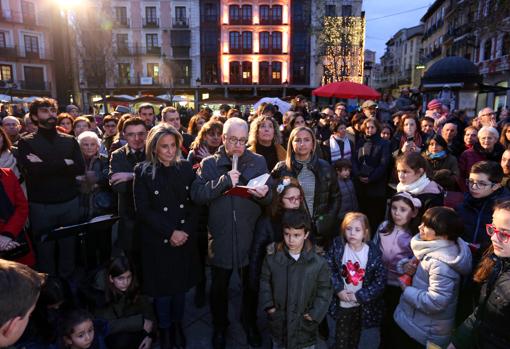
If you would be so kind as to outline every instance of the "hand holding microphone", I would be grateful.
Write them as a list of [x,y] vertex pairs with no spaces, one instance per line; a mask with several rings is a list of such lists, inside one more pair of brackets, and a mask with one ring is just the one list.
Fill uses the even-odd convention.
[[232,187],[234,187],[238,184],[239,180],[240,172],[237,170],[238,166],[238,155],[236,154],[234,154],[232,158],[232,170],[228,172],[228,174],[230,178],[232,183]]

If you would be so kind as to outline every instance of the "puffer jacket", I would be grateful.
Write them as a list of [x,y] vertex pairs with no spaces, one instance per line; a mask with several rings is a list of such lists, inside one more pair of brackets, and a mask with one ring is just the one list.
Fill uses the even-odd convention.
[[[324,246],[328,245],[337,231],[338,227],[338,213],[341,201],[336,172],[334,168],[326,161],[317,157],[317,155],[313,155],[312,159],[308,164],[309,168],[315,175],[314,213],[310,213],[314,227],[314,236],[318,243],[322,243]],[[292,157],[292,169],[288,169],[284,161],[279,162],[272,171],[271,175],[274,183],[278,182],[282,177],[287,176],[297,178],[303,166]]]
[[[381,258],[381,251],[374,243],[368,242],[369,249],[367,265],[365,271],[362,288],[355,293],[356,298],[361,307],[362,317],[362,328],[371,328],[380,326],[384,311],[384,303],[382,297],[386,283],[386,269],[383,264]],[[340,301],[337,294],[344,289],[344,282],[341,275],[342,271],[342,261],[345,245],[341,237],[336,237],[331,247],[327,252],[326,259],[331,270],[334,293],[334,299],[329,308],[329,313],[336,318],[340,307]]]
[[[332,291],[329,268],[325,260],[314,252],[312,244],[307,241],[297,261],[292,258],[283,244],[279,244],[276,253],[266,256],[262,269],[260,288],[260,304],[263,310],[267,310],[274,307],[276,311],[269,316],[269,321],[272,338],[278,345],[290,349],[300,349],[316,344],[319,323],[325,318],[331,299]],[[309,314],[313,321],[305,320],[304,314]]]
[[491,257],[497,262],[494,268],[486,283],[482,287],[479,304],[478,308],[464,322],[456,331],[452,338],[452,342],[457,349],[506,349],[510,348],[510,333],[509,329],[510,315],[510,258],[500,258],[493,256]]
[[471,253],[469,247],[462,239],[458,238],[456,242],[448,240],[437,240],[427,241],[421,240],[418,233],[411,241],[411,247],[419,263],[417,270],[413,278],[412,286],[406,287],[394,314],[395,321],[408,335],[423,345],[428,341],[444,347],[448,344],[454,324],[459,288],[461,281],[461,276],[470,274],[471,268]]
[[[267,206],[271,201],[271,190],[264,198],[258,199],[253,197],[247,198],[223,194],[233,186],[228,173],[232,168],[232,163],[223,146],[214,154],[204,159],[197,172],[197,176],[191,187],[191,199],[201,205],[209,205],[208,227],[211,236],[210,245],[210,263],[215,266],[227,269],[234,269],[248,265],[250,248],[256,223],[262,211],[261,206]],[[261,156],[246,149],[238,161],[238,170],[241,174],[238,185],[246,185],[248,181],[261,175],[267,173],[266,160]]]
[[506,188],[500,188],[488,196],[480,199],[473,198],[469,192],[465,194],[464,200],[460,205],[456,207],[456,210],[461,217],[464,223],[464,232],[462,237],[465,241],[479,246],[478,252],[473,256],[475,264],[480,260],[482,255],[491,244],[490,238],[486,233],[486,225],[492,222],[493,207],[497,203],[510,199],[510,191]]

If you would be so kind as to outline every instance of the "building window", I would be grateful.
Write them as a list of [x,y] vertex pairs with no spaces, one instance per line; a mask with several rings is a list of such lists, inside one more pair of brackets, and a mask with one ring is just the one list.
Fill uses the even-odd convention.
[[485,44],[484,42],[483,56],[483,60],[489,60],[491,59],[492,43],[492,39],[486,39]]
[[147,76],[152,77],[153,79],[153,83],[158,83],[159,81],[159,64],[157,63],[147,63]]
[[273,84],[280,84],[281,82],[281,77],[282,63],[280,62],[274,61],[276,62],[272,62],[272,73],[271,75]]
[[326,5],[325,14],[325,16],[335,17],[336,15],[336,5]]
[[0,32],[0,48],[5,48],[7,47],[6,40],[6,33],[4,32]]
[[158,24],[157,11],[156,7],[145,7],[146,21],[146,25],[156,26]]
[[248,32],[246,31],[242,33],[242,45],[243,53],[252,53],[252,32]]
[[270,47],[269,40],[270,36],[269,32],[260,32],[259,35],[259,41],[260,49],[260,53],[266,53],[268,52]]
[[272,24],[281,24],[282,22],[282,6],[280,5],[274,5],[272,8]]
[[240,62],[234,61],[235,62],[230,62],[229,67],[230,84],[240,84],[241,82],[241,67]]
[[292,69],[292,83],[295,84],[306,84],[306,60],[297,60],[293,62]]
[[208,30],[210,31],[204,31],[203,34],[203,40],[201,40],[203,47],[202,45],[203,52],[208,53],[212,53],[216,54],[218,50],[217,32],[212,30]]
[[127,25],[127,8],[125,7],[115,7],[115,16],[117,23],[123,25]]
[[306,52],[307,42],[306,37],[307,39],[307,37],[306,33],[302,32],[294,32],[292,36],[292,51],[295,52],[299,52],[301,53]]
[[178,20],[185,20],[186,18],[186,7],[182,6],[176,6],[175,9],[175,18]]
[[121,84],[128,85],[130,81],[130,74],[131,67],[129,63],[119,63],[118,65],[119,79],[119,83]]
[[12,71],[12,67],[11,65],[7,65],[3,64],[1,65],[0,66],[0,80],[7,81],[12,80],[12,75],[13,77]]
[[23,21],[29,23],[36,23],[35,5],[33,2],[22,0],[21,3],[21,7],[22,11]]
[[346,17],[351,16],[352,16],[352,5],[342,5],[342,16]]
[[24,40],[26,57],[34,57],[38,58],[39,56],[38,36],[27,35],[24,35]]
[[242,80],[243,84],[251,84],[252,82],[252,63],[248,61],[244,61],[243,63],[242,61]]
[[270,77],[270,69],[269,62],[265,61],[261,61],[263,62],[259,62],[259,84],[269,84],[271,80]]
[[153,48],[158,47],[158,34],[146,34],[146,45],[148,50]]
[[116,39],[117,49],[119,54],[126,54],[128,50],[128,34],[116,34]]
[[230,5],[229,8],[229,23],[234,24],[239,23],[241,18],[240,19],[241,13],[240,15],[240,10],[239,6],[235,5]]
[[501,54],[502,56],[509,55],[510,53],[510,35],[509,33],[505,33],[503,36],[502,41],[502,45]]
[[272,52],[275,53],[281,53],[282,49],[282,33],[280,32],[272,32]]
[[252,6],[250,5],[243,5],[242,8],[242,23],[245,24],[252,24]]
[[214,60],[214,62],[210,62],[206,61],[204,65],[204,79],[205,79],[204,83],[207,84],[218,84],[218,73],[217,64]]
[[268,24],[270,20],[269,10],[270,10],[269,6],[267,5],[261,5],[259,9],[260,23],[263,24]]
[[241,46],[241,36],[240,32],[230,32],[229,35],[229,52],[233,53],[237,53],[240,52]]
[[25,89],[40,90],[45,90],[44,73],[43,68],[39,67],[24,66],[24,77],[25,79],[23,85]]
[[207,22],[217,22],[218,20],[218,9],[216,4],[214,3],[207,3],[205,4],[204,5],[204,21]]

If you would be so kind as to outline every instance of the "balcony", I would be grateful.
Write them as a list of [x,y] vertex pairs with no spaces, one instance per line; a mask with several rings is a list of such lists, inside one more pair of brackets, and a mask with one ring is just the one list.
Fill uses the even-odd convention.
[[116,28],[130,28],[130,20],[127,18],[116,18],[113,22],[113,27]]
[[172,28],[178,29],[189,28],[189,18],[181,17],[177,17],[172,19]]
[[174,77],[173,80],[173,86],[176,87],[189,87],[191,83],[191,81],[190,77]]
[[229,19],[229,25],[252,25],[253,23],[253,18],[251,17],[247,18],[249,17],[244,18],[238,17],[232,18],[231,16]]
[[283,21],[282,22],[282,17],[270,17],[266,18],[261,18],[260,21],[260,25],[282,25]]
[[13,45],[14,46],[10,46],[0,47],[0,56],[3,57],[17,57],[18,55],[17,51],[17,47]]
[[142,18],[142,22],[143,28],[159,28],[159,18],[151,17],[147,17],[149,18]]
[[17,82],[17,84],[20,89],[27,90],[46,91],[50,91],[51,89],[51,82],[37,81],[26,80],[22,80]]
[[161,47],[155,46],[148,46],[142,48],[142,53],[146,55],[162,56],[161,55]]
[[135,56],[140,54],[140,47],[138,46],[116,45],[115,51],[116,55],[120,57],[124,57]]
[[253,49],[251,48],[229,48],[229,54],[251,54],[253,53]]
[[189,51],[189,47],[172,47],[173,58],[178,58],[182,59],[184,58],[189,59],[190,57]]
[[283,48],[274,48],[268,47],[270,48],[260,48],[259,53],[262,54],[274,54],[278,55],[283,54],[282,49]]

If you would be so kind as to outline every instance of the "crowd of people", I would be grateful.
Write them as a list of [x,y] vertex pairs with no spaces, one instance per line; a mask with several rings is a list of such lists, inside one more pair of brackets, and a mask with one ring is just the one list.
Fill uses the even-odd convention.
[[[439,100],[429,101],[423,113],[417,104],[421,102],[403,93],[396,103],[366,101],[351,114],[343,102],[312,112],[304,96],[294,98],[291,109],[283,114],[272,104],[263,104],[250,116],[223,105],[218,116],[206,107],[186,121],[174,107],[157,108],[143,103],[133,114],[115,112],[98,119],[93,115],[81,115],[74,105],[59,114],[56,102],[48,98],[35,99],[25,117],[4,116],[0,135],[0,348],[147,349],[158,343],[161,349],[186,348],[187,338],[183,324],[187,292],[193,289],[196,307],[210,306],[213,329],[211,348],[226,348],[229,323],[240,320],[250,347],[262,347],[260,319],[268,322],[273,348],[300,349],[316,348],[319,339],[329,339],[337,349],[393,348],[510,349],[510,336],[507,325],[510,315],[510,122],[487,107],[471,118],[461,111],[452,111]],[[241,319],[229,319],[229,286],[233,273],[241,279]]]

